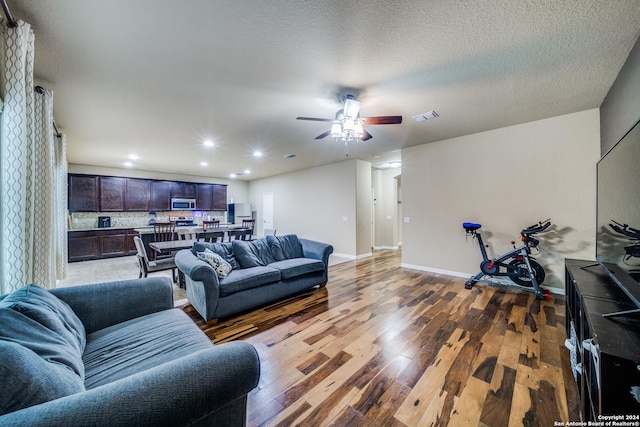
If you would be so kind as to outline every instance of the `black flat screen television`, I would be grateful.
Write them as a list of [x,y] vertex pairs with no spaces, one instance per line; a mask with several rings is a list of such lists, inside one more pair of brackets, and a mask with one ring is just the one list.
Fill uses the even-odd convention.
[[[625,293],[636,307],[631,313],[640,311],[640,120],[631,129],[597,164],[597,212],[596,257],[599,264],[606,270],[610,277]],[[615,313],[616,315],[629,313]]]

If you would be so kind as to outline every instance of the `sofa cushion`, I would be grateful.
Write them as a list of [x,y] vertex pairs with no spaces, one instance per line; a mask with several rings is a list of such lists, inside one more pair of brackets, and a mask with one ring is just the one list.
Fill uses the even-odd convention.
[[299,258],[304,257],[302,247],[298,239],[297,235],[293,234],[278,236],[267,236],[266,239],[270,247],[271,252],[276,261],[280,261],[288,259]]
[[4,385],[0,388],[0,413],[10,412],[47,401],[84,391],[83,381],[85,373],[82,357],[82,350],[85,346],[84,327],[75,314],[68,305],[47,291],[35,285],[29,285],[3,297],[0,303],[0,376]]
[[0,308],[8,308],[21,313],[27,317],[39,323],[54,333],[59,335],[64,339],[80,354],[83,352],[86,338],[86,332],[83,324],[68,304],[58,298],[46,290],[36,285],[31,284],[4,296],[0,303]]
[[269,245],[265,238],[252,241],[248,241],[236,240],[232,241],[233,251],[240,266],[242,269],[259,266],[265,266],[277,260],[272,256]]
[[242,291],[254,288],[271,283],[280,281],[281,276],[279,270],[264,266],[256,266],[234,270],[224,279],[220,280],[220,296],[223,297]]
[[12,412],[28,407],[84,391],[83,380],[64,364],[48,361],[27,347],[17,343],[0,339],[0,378],[2,378],[2,386],[0,390],[0,416]]
[[219,255],[227,262],[231,265],[232,269],[240,268],[236,259],[233,251],[232,244],[229,242],[217,243],[219,242],[195,242],[192,248],[192,252],[196,257],[198,252],[203,252],[207,249],[209,249],[213,252]]
[[280,270],[281,278],[283,280],[314,272],[323,272],[325,268],[323,261],[307,258],[295,258],[275,262],[268,265],[270,267]]
[[226,278],[228,274],[232,271],[232,266],[219,255],[207,248],[204,252],[197,252],[197,257],[202,260],[206,262],[213,267],[217,274],[218,278],[222,279]]
[[212,346],[211,342],[184,311],[177,309],[171,309],[150,314],[99,330],[88,335],[86,349],[83,358],[86,366],[85,385],[88,390],[132,375]]

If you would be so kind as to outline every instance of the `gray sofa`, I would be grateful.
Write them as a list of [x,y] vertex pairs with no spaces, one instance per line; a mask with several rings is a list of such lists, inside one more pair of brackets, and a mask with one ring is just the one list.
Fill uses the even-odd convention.
[[254,347],[245,342],[234,342],[215,346],[183,310],[173,308],[173,291],[171,281],[165,277],[149,278],[64,288],[48,291],[33,284],[0,297],[0,376],[2,383],[0,390],[0,425],[15,426],[67,426],[212,425],[241,426],[246,424],[246,394],[257,385],[259,377],[259,359]]
[[[175,264],[184,275],[188,299],[196,310],[207,322],[228,316],[284,298],[317,286],[324,286],[328,279],[328,259],[333,250],[331,245],[298,237],[292,234],[281,236],[269,236],[251,241],[236,240],[223,243],[196,242],[191,250],[180,250],[175,257]],[[228,272],[216,270],[215,266],[200,258],[207,249],[226,261],[231,268]]]

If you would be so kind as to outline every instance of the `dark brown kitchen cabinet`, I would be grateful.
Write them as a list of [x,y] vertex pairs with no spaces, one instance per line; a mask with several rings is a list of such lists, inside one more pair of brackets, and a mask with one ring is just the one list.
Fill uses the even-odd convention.
[[227,211],[227,185],[213,184],[213,204],[211,210],[218,211]]
[[133,237],[140,234],[131,229],[107,229],[103,230],[68,231],[68,262],[91,260],[132,255],[137,253]]
[[196,206],[198,210],[207,211],[213,210],[213,196],[214,192],[213,190],[214,184],[197,184],[196,193]]
[[98,212],[98,177],[91,175],[86,175],[68,174],[68,207],[70,212]]
[[99,179],[99,189],[100,187],[99,196],[99,212],[123,212],[125,205],[125,185],[126,179],[118,177],[107,177],[101,176]]
[[160,181],[150,180],[150,190],[149,211],[153,212],[164,211],[170,211],[170,206],[172,181]]
[[125,197],[124,210],[129,212],[138,211],[149,212],[150,181],[145,179],[126,178]]
[[196,183],[180,182],[172,182],[171,187],[171,198],[196,198],[196,187],[197,187]]
[[68,233],[68,261],[71,262],[97,259],[99,252],[99,245],[97,232],[91,231],[77,231]]
[[98,231],[99,252],[98,257],[103,258],[118,256],[123,256],[127,254],[127,235],[126,230],[122,229],[116,230]]

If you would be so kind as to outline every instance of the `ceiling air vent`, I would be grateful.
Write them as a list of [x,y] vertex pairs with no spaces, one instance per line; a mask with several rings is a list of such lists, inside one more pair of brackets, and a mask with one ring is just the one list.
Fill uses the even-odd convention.
[[434,111],[431,111],[424,113],[413,116],[414,119],[419,122],[428,120],[433,119],[439,117],[439,115]]

